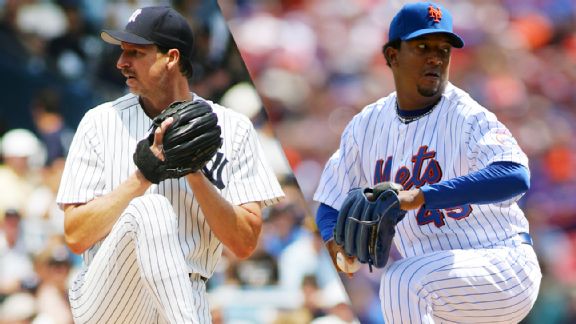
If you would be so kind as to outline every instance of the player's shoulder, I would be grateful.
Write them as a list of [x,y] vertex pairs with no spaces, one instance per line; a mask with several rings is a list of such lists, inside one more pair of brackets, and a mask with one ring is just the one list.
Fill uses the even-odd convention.
[[111,114],[131,108],[136,109],[139,105],[138,96],[131,93],[125,95],[114,100],[105,102],[87,111],[85,115],[86,118],[97,118],[103,115]]
[[248,125],[252,126],[252,123],[248,117],[232,109],[225,107],[220,104],[207,99],[201,97],[197,95],[194,95],[194,100],[202,100],[208,103],[212,108],[218,117],[218,119],[224,122],[228,125],[233,124],[241,124]]
[[449,112],[458,114],[466,118],[477,118],[480,116],[487,118],[497,118],[494,114],[471,97],[469,93],[449,82],[444,92],[444,99],[446,104],[450,107]]
[[394,109],[396,100],[396,91],[386,96],[381,98],[363,107],[352,119],[351,123],[358,123],[362,124],[375,118],[382,116],[382,114],[386,114],[395,113]]
[[102,103],[86,111],[78,126],[79,129],[96,127],[104,125],[118,116],[123,115],[118,113],[131,108],[132,111],[138,111],[139,104],[138,97],[135,95],[130,93],[113,100]]
[[367,115],[378,113],[389,110],[395,107],[395,105],[397,98],[396,92],[393,92],[388,95],[377,100],[367,105],[361,110],[360,114]]

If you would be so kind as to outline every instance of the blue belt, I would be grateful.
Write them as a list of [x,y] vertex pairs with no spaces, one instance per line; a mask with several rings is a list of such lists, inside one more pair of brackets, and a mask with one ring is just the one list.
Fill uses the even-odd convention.
[[533,245],[533,241],[529,233],[523,232],[519,233],[518,234],[518,235],[520,238],[521,243],[524,244]]

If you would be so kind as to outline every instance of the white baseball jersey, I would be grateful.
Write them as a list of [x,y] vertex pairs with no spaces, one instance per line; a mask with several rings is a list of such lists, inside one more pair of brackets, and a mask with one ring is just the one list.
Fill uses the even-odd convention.
[[[423,208],[410,211],[396,227],[395,245],[404,258],[388,265],[383,274],[380,289],[382,309],[386,323],[482,322],[486,323],[507,322],[518,322],[529,312],[537,296],[541,274],[534,251],[529,245],[522,244],[517,233],[528,232],[528,222],[516,203],[519,197],[495,204],[458,206],[451,208],[427,210]],[[507,128],[491,113],[474,101],[468,94],[449,83],[439,102],[428,113],[409,123],[402,123],[396,113],[396,92],[366,107],[348,124],[342,136],[339,150],[332,155],[324,170],[314,199],[336,209],[340,208],[349,190],[358,187],[372,187],[381,181],[392,181],[402,184],[407,190],[468,174],[499,161],[512,161],[528,167],[528,160]]]
[[[68,156],[57,198],[58,204],[84,203],[111,191],[130,176],[136,169],[132,156],[138,142],[149,134],[152,122],[140,106],[137,95],[128,94],[112,102],[105,103],[87,112],[79,125]],[[283,194],[277,179],[268,164],[252,124],[245,116],[208,101],[217,115],[222,130],[223,144],[215,157],[208,163],[207,167],[221,195],[234,205],[255,201],[261,201],[267,206],[277,201]],[[150,187],[147,193],[155,193],[165,196],[171,202],[178,216],[179,239],[180,247],[185,256],[191,273],[198,273],[205,277],[211,276],[221,256],[222,245],[211,231],[185,178],[167,180]],[[99,242],[84,253],[84,261],[88,266],[99,247]],[[195,99],[203,100],[195,95]]]
[[[339,150],[331,157],[324,170],[314,199],[336,209],[340,208],[349,190],[358,187],[371,187],[382,181],[392,181],[402,184],[406,190],[415,188],[464,175],[478,170],[498,161],[512,161],[528,167],[528,160],[507,128],[496,119],[495,115],[478,104],[468,94],[449,83],[441,99],[428,115],[407,124],[403,123],[396,116],[396,92],[362,109],[347,126],[342,136]],[[517,232],[528,232],[528,223],[516,202],[517,198],[496,204],[460,206],[441,210],[411,210],[398,225],[395,242],[402,255],[408,257],[434,251],[452,249],[483,248],[501,245],[513,246],[519,244],[515,239]]]
[[[205,279],[211,276],[221,256],[222,245],[212,232],[186,179],[167,179],[150,187],[145,194],[132,200],[119,218],[106,238],[95,244],[83,254],[85,265],[70,288],[69,296],[75,322],[93,323],[211,323],[210,310],[207,300]],[[137,170],[132,158],[137,144],[150,133],[152,122],[141,107],[137,95],[129,94],[112,102],[105,103],[87,112],[78,127],[67,158],[57,199],[58,204],[84,203],[110,192]],[[224,143],[216,155],[207,165],[204,172],[225,199],[234,205],[251,202],[261,202],[266,206],[276,202],[283,194],[277,179],[268,164],[251,122],[244,116],[208,101],[217,115]],[[203,99],[194,95],[195,101]]]

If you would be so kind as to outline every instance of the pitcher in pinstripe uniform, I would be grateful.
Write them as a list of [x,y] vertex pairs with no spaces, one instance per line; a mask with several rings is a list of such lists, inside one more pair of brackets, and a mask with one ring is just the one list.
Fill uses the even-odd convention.
[[[132,161],[137,142],[148,135],[153,118],[172,102],[183,100],[204,100],[189,91],[190,61],[193,43],[192,32],[184,17],[169,7],[149,7],[136,10],[123,31],[102,31],[102,38],[109,43],[120,45],[122,52],[117,62],[131,93],[111,102],[104,103],[87,112],[78,126],[66,163],[57,200],[65,212],[65,239],[74,252],[83,254],[84,266],[70,289],[69,297],[75,322],[82,323],[211,323],[205,281],[212,275],[224,245],[240,258],[248,257],[255,248],[262,225],[261,208],[277,201],[283,194],[276,177],[267,163],[253,126],[248,118],[209,101],[222,128],[223,146],[203,170],[178,179],[169,179],[154,185],[144,178]],[[171,121],[165,121],[157,131],[151,150],[159,155],[161,138]]]
[[341,138],[340,148],[327,162],[314,198],[320,203],[316,220],[332,256],[343,250],[332,241],[332,232],[342,203],[350,189],[358,187],[372,187],[379,182],[392,181],[403,185],[404,190],[399,193],[401,208],[409,212],[396,227],[395,245],[403,258],[391,263],[384,269],[380,287],[381,306],[386,323],[515,323],[525,317],[536,300],[541,278],[541,273],[530,236],[528,222],[517,202],[529,187],[528,159],[508,129],[490,112],[448,81],[451,49],[464,47],[462,39],[452,31],[452,16],[445,8],[433,3],[419,2],[405,5],[396,15],[390,25],[388,42],[383,48],[383,54],[393,73],[396,91],[366,107],[348,124]]

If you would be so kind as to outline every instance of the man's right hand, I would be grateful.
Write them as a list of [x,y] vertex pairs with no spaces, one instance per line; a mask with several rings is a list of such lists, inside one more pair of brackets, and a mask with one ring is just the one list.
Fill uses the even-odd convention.
[[155,156],[159,159],[163,161],[165,160],[163,146],[163,138],[166,131],[173,122],[173,117],[169,117],[161,123],[160,127],[156,128],[154,135],[154,140],[152,146],[150,146],[150,149]]
[[352,272],[345,272],[338,266],[337,257],[338,253],[341,253],[344,257],[347,264],[352,265],[356,260],[357,259],[353,256],[347,256],[346,252],[345,252],[343,247],[335,243],[334,239],[331,239],[326,242],[325,243],[327,249],[331,257],[334,266],[337,270],[337,271],[345,274],[350,278],[354,277]]

